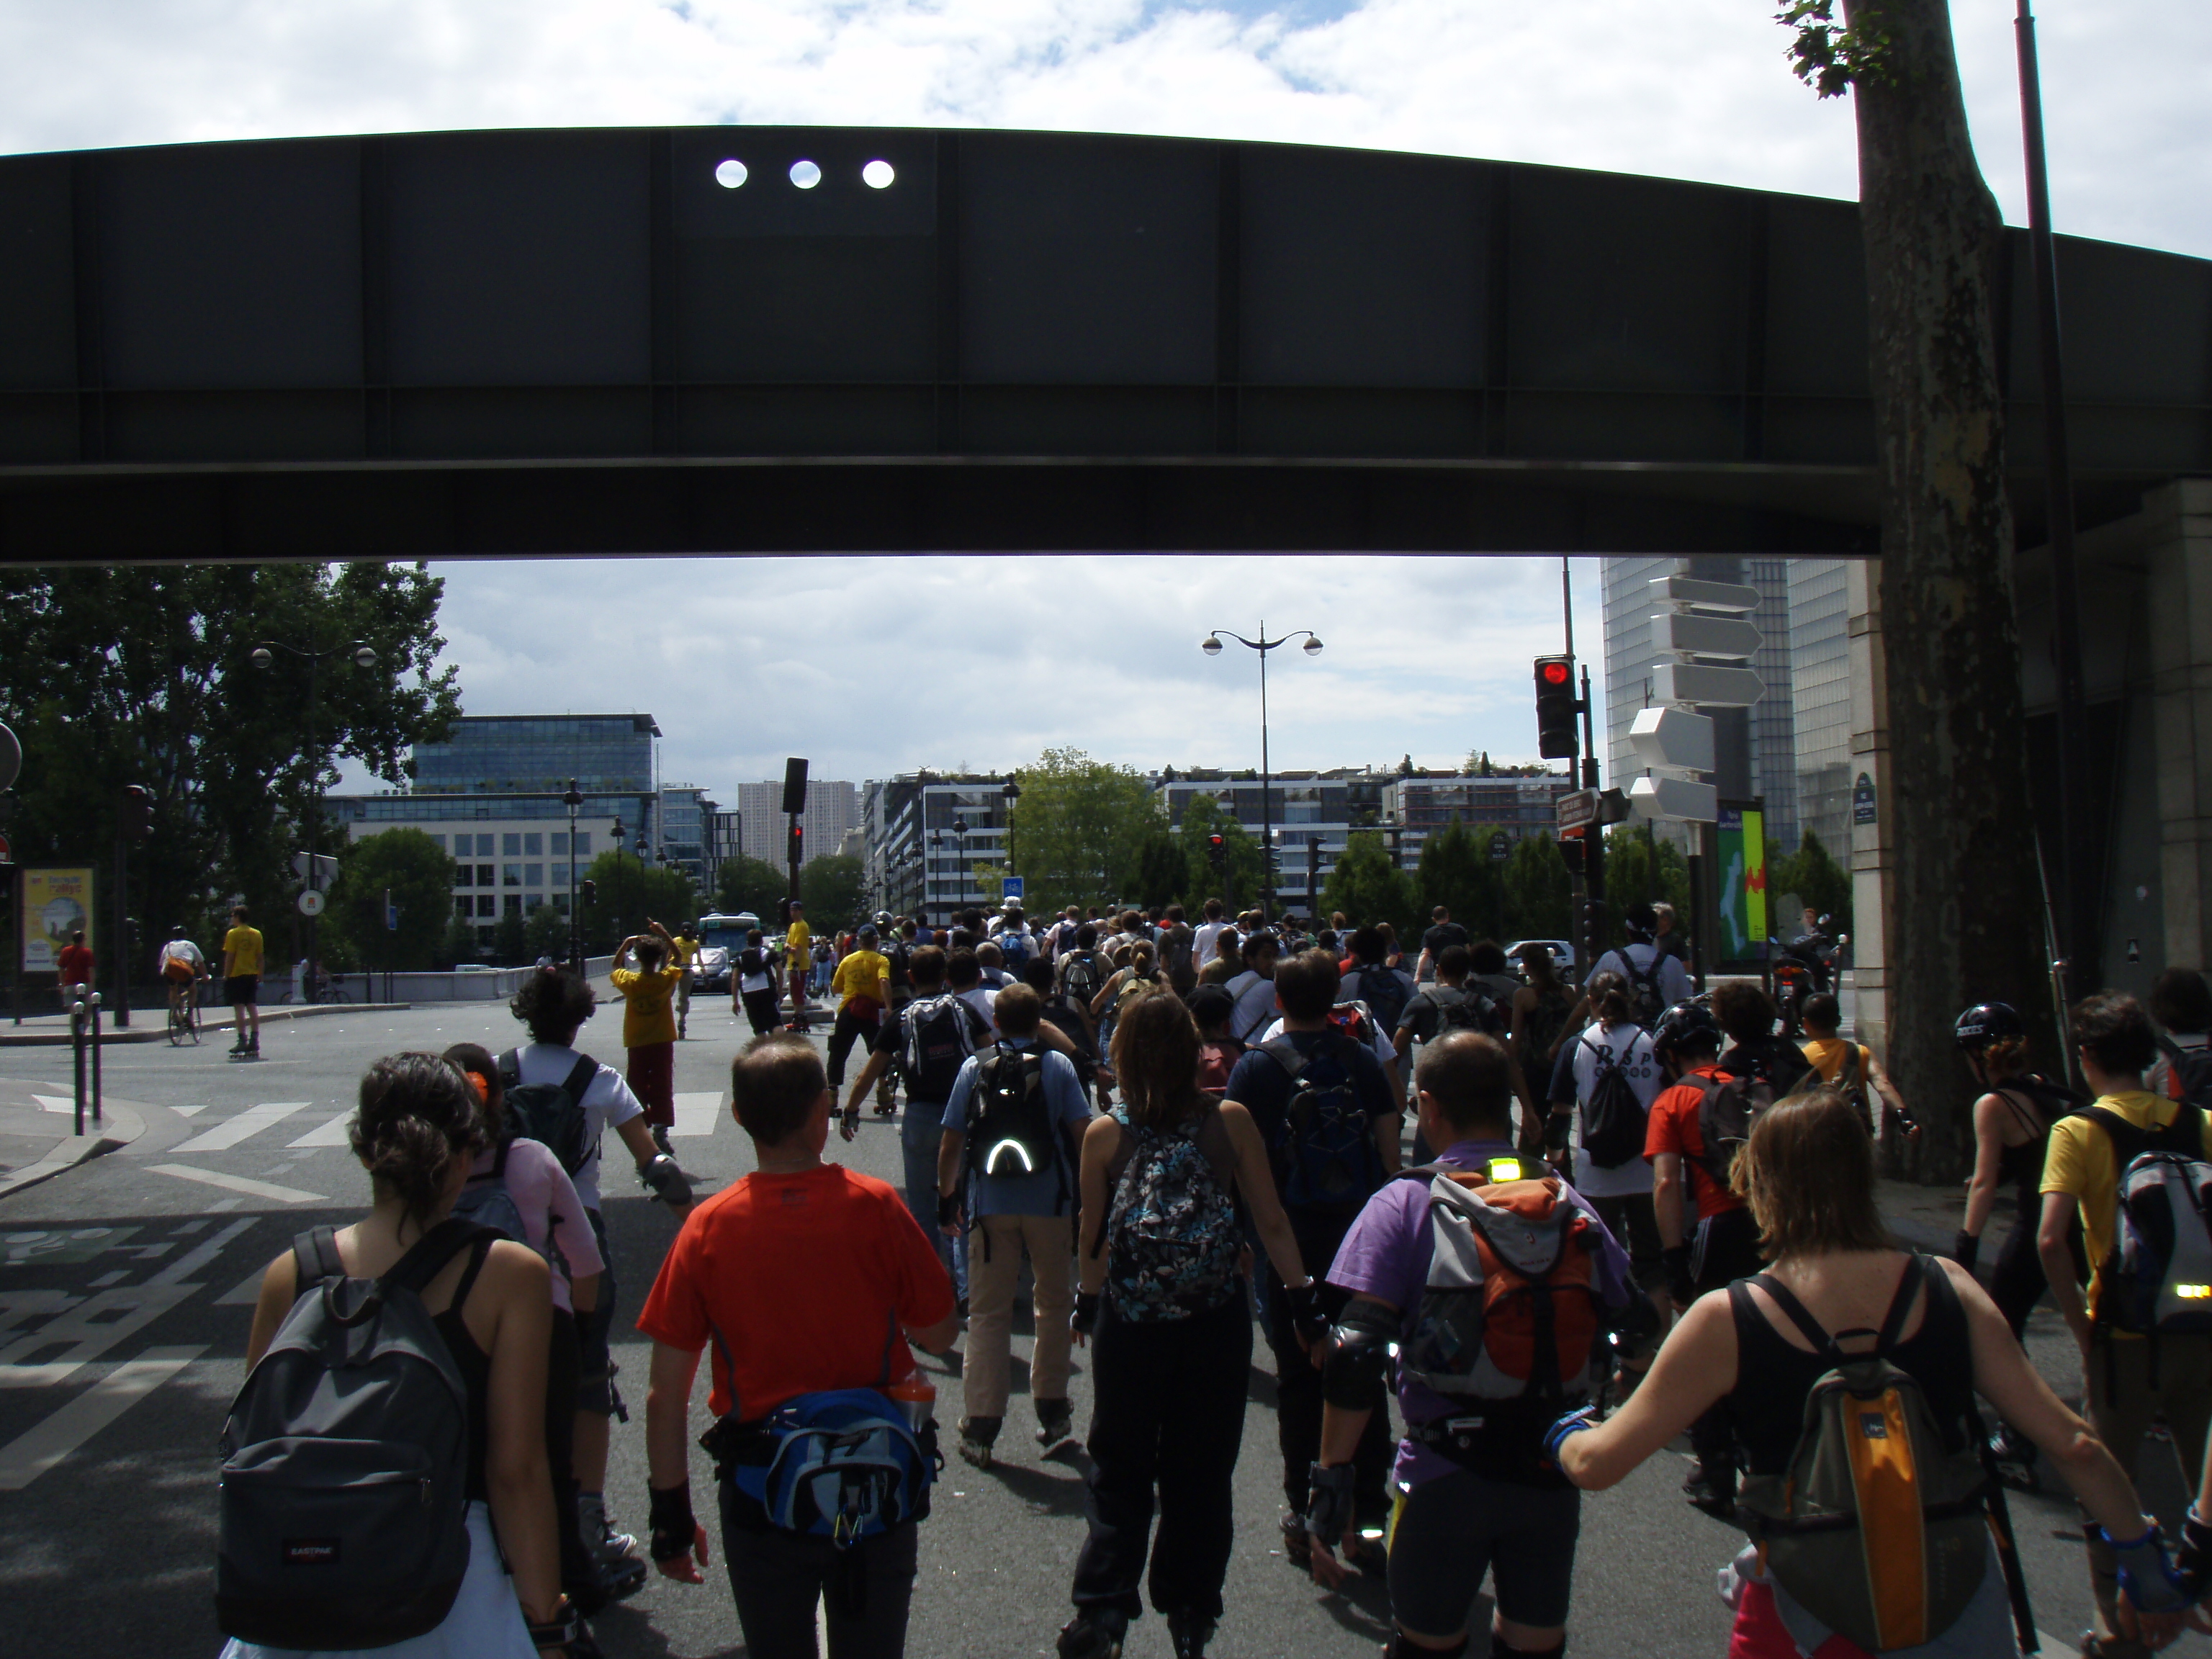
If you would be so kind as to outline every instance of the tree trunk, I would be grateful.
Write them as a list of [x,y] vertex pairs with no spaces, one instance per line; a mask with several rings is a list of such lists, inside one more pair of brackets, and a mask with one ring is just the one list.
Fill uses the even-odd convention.
[[1955,1180],[1972,1164],[1971,1084],[1950,1033],[1957,1012],[1977,1000],[2004,1000],[2048,1032],[2038,872],[2027,796],[2020,647],[2013,587],[2014,529],[2005,489],[2002,404],[1993,340],[1993,276],[2002,253],[2000,215],[1973,159],[1945,0],[1856,0],[1847,7],[1854,30],[1889,37],[1877,70],[1855,82],[1881,518],[1881,597],[1887,684],[1893,879],[1888,890],[1889,1071],[1926,1131],[1914,1163],[1928,1181]]

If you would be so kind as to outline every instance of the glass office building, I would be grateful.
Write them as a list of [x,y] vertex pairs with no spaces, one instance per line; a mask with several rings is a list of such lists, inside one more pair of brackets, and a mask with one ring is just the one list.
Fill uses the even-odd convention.
[[1800,822],[1847,868],[1851,842],[1852,730],[1850,671],[1848,568],[1844,560],[1806,559],[1791,562],[1789,569],[1790,647]]
[[414,746],[412,794],[418,795],[561,793],[573,777],[586,794],[646,793],[654,787],[653,740],[661,734],[651,715],[632,714],[477,716],[458,719],[447,742]]

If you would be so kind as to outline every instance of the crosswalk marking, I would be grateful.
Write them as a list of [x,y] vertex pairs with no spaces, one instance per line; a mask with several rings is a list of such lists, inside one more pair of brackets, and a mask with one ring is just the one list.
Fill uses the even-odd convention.
[[146,1167],[152,1172],[210,1185],[241,1194],[286,1203],[327,1202],[324,1195],[272,1183],[181,1164],[167,1164]]
[[711,1137],[722,1120],[724,1093],[717,1092],[677,1093],[673,1097],[675,1121],[671,1132],[672,1137],[687,1138]]
[[63,1097],[34,1093],[32,1097],[44,1111],[73,1115],[76,1109],[76,1103],[72,1097]]
[[208,1109],[205,1103],[174,1107],[171,1109],[177,1115],[188,1119]]
[[266,1267],[257,1268],[231,1290],[216,1300],[212,1305],[219,1307],[254,1305],[257,1302]]
[[268,1103],[252,1106],[173,1149],[179,1154],[228,1150],[313,1103],[304,1101]]
[[[35,1330],[15,1334],[0,1351],[0,1389],[13,1389],[52,1386],[64,1381],[198,1291],[200,1285],[168,1284],[121,1287],[100,1291],[69,1308]],[[25,1363],[40,1353],[52,1356],[34,1363]]]
[[256,1224],[250,1218],[229,1224],[150,1277],[146,1283],[155,1285],[179,1285],[196,1274],[219,1255],[230,1241]]
[[91,1437],[206,1351],[204,1346],[151,1348],[137,1358],[124,1364],[93,1388],[66,1403],[0,1450],[0,1491],[21,1491],[84,1444]]
[[354,1115],[354,1109],[349,1107],[310,1132],[288,1143],[288,1149],[343,1146],[349,1144],[348,1126]]

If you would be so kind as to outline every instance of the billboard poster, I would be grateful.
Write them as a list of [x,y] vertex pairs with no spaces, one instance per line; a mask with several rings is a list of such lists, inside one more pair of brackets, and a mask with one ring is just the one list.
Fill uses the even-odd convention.
[[1763,811],[1758,803],[1720,803],[1717,820],[1717,855],[1722,958],[1733,963],[1761,959],[1768,933],[1765,851]]
[[74,930],[83,929],[88,947],[98,948],[94,926],[94,872],[88,868],[25,868],[21,872],[21,966],[27,973],[56,973],[55,956],[69,941]]

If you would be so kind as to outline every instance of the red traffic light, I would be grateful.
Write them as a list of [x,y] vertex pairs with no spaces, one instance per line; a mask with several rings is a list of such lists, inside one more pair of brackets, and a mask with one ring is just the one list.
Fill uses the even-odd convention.
[[1571,683],[1571,669],[1565,660],[1553,659],[1544,662],[1539,666],[1542,678],[1547,684],[1554,686],[1566,686]]
[[1536,658],[1534,666],[1540,757],[1574,758],[1577,752],[1576,719],[1581,709],[1573,683],[1574,662],[1565,654]]
[[1224,838],[1220,834],[1217,833],[1209,836],[1209,846],[1218,848],[1224,845]]

